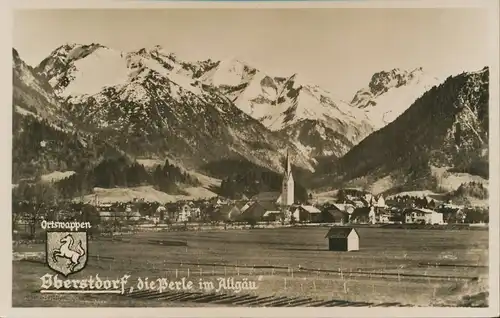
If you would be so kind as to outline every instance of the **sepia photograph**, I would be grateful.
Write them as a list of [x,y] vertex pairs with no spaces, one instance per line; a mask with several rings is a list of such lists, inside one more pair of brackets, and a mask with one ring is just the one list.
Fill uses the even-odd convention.
[[11,163],[12,308],[47,308],[166,307],[170,308],[367,307],[381,307],[488,308],[498,301],[490,289],[491,249],[498,251],[498,242],[490,242],[490,231],[498,231],[498,200],[493,207],[491,197],[497,196],[498,157],[498,140],[491,141],[498,128],[498,96],[489,76],[498,81],[497,64],[492,64],[492,51],[498,60],[497,34],[489,7],[400,7],[200,8],[140,7],[122,8],[20,8],[12,11],[12,108],[5,120],[12,122]]

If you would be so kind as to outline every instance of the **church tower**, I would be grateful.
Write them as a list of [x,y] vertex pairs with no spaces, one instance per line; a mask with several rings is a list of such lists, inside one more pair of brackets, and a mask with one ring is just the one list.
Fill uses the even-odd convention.
[[291,164],[289,154],[287,149],[286,163],[284,175],[282,183],[281,204],[284,206],[291,206],[294,202],[294,181],[291,168]]

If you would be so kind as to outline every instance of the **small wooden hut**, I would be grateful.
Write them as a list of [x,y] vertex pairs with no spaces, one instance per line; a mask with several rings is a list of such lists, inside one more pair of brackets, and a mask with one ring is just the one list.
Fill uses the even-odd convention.
[[355,228],[349,227],[331,227],[325,237],[328,238],[329,250],[334,251],[355,251],[359,250],[359,235]]

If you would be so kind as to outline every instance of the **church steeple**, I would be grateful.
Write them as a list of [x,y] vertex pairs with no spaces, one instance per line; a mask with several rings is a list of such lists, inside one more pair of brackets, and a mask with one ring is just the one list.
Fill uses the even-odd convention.
[[289,155],[289,151],[287,148],[286,161],[285,173],[288,177],[291,173],[291,164]]
[[290,156],[289,151],[287,148],[286,161],[284,171],[282,186],[282,192],[281,197],[282,205],[285,206],[289,206],[293,204],[294,202],[294,181],[292,173]]

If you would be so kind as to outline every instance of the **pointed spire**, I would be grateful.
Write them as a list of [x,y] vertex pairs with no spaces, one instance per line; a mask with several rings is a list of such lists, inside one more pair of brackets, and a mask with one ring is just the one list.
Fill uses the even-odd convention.
[[286,175],[289,175],[291,172],[291,165],[289,153],[289,149],[287,147],[286,162]]

